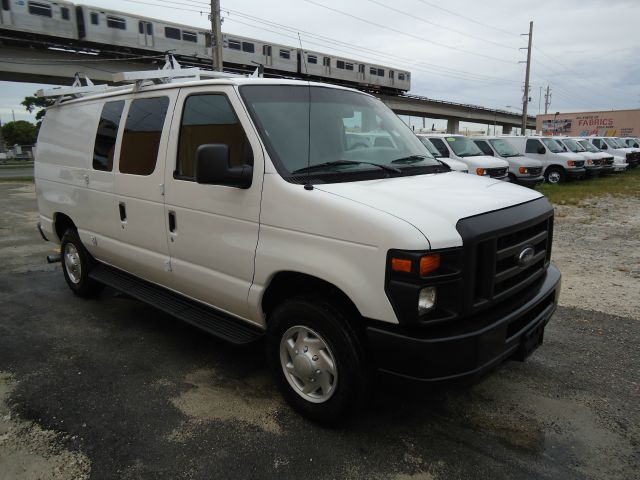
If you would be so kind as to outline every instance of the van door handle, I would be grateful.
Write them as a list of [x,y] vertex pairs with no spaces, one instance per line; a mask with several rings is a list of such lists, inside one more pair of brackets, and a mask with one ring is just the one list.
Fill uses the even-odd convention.
[[124,202],[119,202],[119,210],[120,218],[122,222],[126,222],[127,217],[126,214],[126,207]]
[[176,230],[176,215],[174,211],[169,211],[168,214],[169,231],[174,234]]

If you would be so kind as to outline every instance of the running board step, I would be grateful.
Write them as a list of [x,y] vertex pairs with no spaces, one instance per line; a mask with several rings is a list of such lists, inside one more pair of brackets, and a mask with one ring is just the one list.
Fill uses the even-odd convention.
[[159,286],[140,279],[122,271],[102,264],[97,264],[90,272],[89,277],[99,282],[109,286],[143,302],[147,303],[175,317],[207,332],[216,337],[237,345],[244,345],[255,341],[262,337],[265,332],[257,327],[218,311]]

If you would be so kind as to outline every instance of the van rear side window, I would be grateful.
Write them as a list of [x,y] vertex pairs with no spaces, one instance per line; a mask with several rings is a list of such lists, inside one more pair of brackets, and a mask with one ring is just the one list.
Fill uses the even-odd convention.
[[244,131],[233,110],[226,96],[221,94],[203,94],[188,96],[185,103],[181,122],[175,178],[193,181],[196,149],[203,144],[225,144],[229,146],[231,166],[238,166],[253,163],[252,151]]
[[130,107],[122,140],[122,144],[120,153],[119,170],[122,173],[141,175],[150,175],[155,169],[161,136],[169,102],[169,97],[153,97],[133,100]]
[[104,104],[97,130],[94,147],[93,160],[92,164],[94,170],[111,171],[113,167],[113,160],[117,134],[125,101],[118,101],[108,102]]

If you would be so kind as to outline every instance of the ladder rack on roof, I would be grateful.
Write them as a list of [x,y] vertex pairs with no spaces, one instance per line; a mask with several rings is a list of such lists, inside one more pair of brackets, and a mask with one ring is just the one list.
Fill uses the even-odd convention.
[[[118,83],[133,84],[133,90],[138,92],[143,86],[205,79],[234,78],[241,77],[241,75],[214,71],[208,71],[197,68],[182,68],[173,56],[166,55],[165,65],[162,69],[154,70],[113,73],[113,81]],[[56,87],[36,92],[36,97],[56,98],[56,105],[66,99],[78,98],[88,94],[93,94],[111,92],[129,88],[129,85],[120,86],[96,85],[84,74],[86,86],[81,85],[80,74],[76,72],[74,81],[71,87]],[[258,70],[251,76],[258,76]]]

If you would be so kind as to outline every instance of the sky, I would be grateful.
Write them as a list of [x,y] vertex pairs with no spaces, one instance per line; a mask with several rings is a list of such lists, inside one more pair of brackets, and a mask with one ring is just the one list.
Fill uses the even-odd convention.
[[[640,17],[640,0],[574,0],[552,1],[494,0],[481,2],[476,0],[325,0],[222,0],[223,32],[297,46],[297,31],[304,47],[359,60],[372,61],[413,72],[411,93],[437,99],[521,112],[525,67],[526,51],[529,22],[534,21],[529,112],[534,115],[545,108],[540,89],[551,88],[551,112],[557,112],[640,108],[640,38],[637,34]],[[83,0],[82,3],[208,28],[209,1],[203,0]],[[11,121],[13,109],[16,119],[32,119],[19,103],[25,96],[33,93],[41,85],[0,82],[0,119],[4,122]]]

